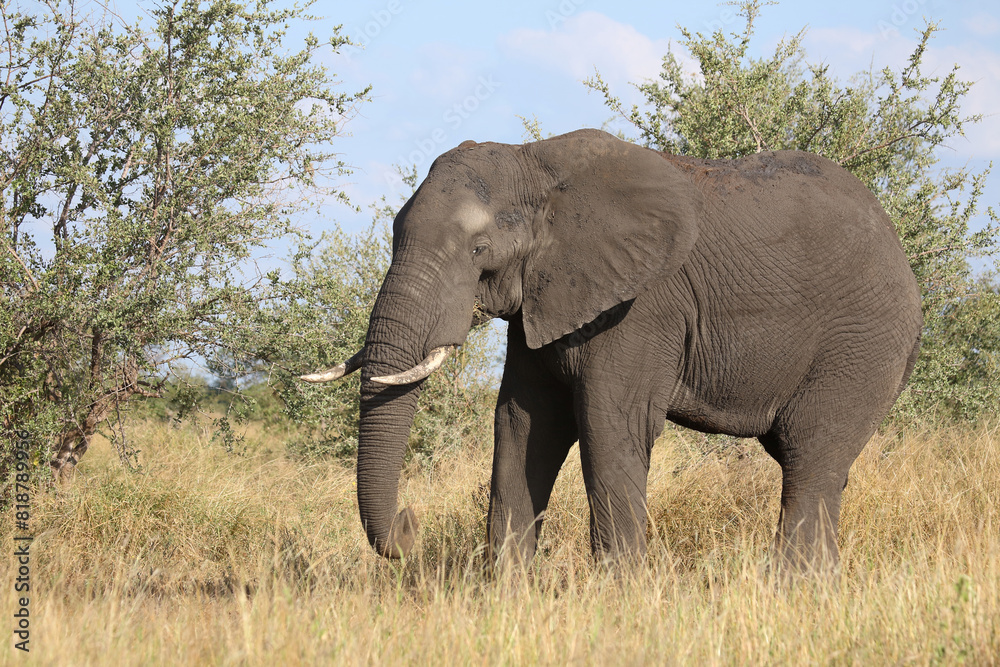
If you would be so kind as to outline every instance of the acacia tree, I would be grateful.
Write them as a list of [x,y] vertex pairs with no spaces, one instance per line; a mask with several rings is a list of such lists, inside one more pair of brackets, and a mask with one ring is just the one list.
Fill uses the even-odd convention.
[[132,399],[158,395],[171,366],[182,359],[201,358],[221,367],[236,357],[229,348],[254,332],[235,330],[248,319],[236,315],[256,303],[260,278],[240,273],[256,249],[292,231],[289,217],[311,202],[337,195],[329,179],[346,171],[331,147],[346,117],[368,92],[339,93],[336,79],[316,60],[348,43],[336,30],[323,41],[310,34],[299,49],[285,52],[287,26],[310,18],[303,8],[270,10],[264,1],[250,7],[231,0],[174,0],[151,10],[154,25],[149,31],[111,16],[78,16],[74,5],[53,0],[32,16],[6,2],[2,4],[0,194],[0,422],[4,437],[0,471],[6,477],[14,433],[27,434],[36,447],[34,465],[41,470],[48,458],[56,471],[74,467],[100,425],[121,413]]
[[972,85],[960,79],[958,64],[944,77],[928,77],[921,73],[923,58],[937,25],[926,25],[907,64],[897,73],[890,68],[857,74],[846,86],[830,76],[827,66],[807,64],[801,43],[805,30],[780,42],[770,58],[754,59],[748,55],[761,2],[754,0],[738,5],[746,26],[742,33],[726,35],[720,30],[708,36],[681,28],[683,45],[699,65],[699,75],[689,76],[674,52],[665,55],[659,79],[636,85],[645,103],[626,108],[597,73],[586,85],[604,96],[606,105],[640,132],[632,141],[660,150],[704,158],[735,158],[762,151],[788,149],[808,151],[828,157],[851,171],[877,195],[898,230],[923,294],[924,329],[921,355],[907,390],[897,405],[897,413],[973,418],[1000,404],[1000,294],[988,277],[974,275],[969,259],[993,256],[1000,250],[997,216],[991,207],[986,212],[990,222],[979,231],[970,230],[988,173],[938,169],[938,154],[949,139],[962,135],[964,125],[981,119],[962,115],[959,104]]

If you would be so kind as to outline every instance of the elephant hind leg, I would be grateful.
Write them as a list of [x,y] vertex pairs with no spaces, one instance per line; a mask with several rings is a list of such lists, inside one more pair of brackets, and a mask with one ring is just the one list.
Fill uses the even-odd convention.
[[851,466],[871,437],[891,405],[887,399],[894,388],[884,390],[882,402],[861,394],[849,397],[846,392],[811,391],[801,394],[797,402],[779,414],[771,431],[759,438],[766,450],[782,467],[781,506],[774,547],[779,566],[801,571],[833,569],[840,560],[837,542],[842,493],[846,487]]
[[842,493],[846,487],[850,468],[896,400],[901,381],[909,371],[914,355],[895,355],[885,351],[893,347],[887,344],[871,348],[878,351],[863,359],[850,355],[851,347],[844,346],[840,354],[819,359],[792,399],[779,411],[769,432],[758,439],[782,468],[781,510],[774,551],[781,561],[798,569],[829,569],[838,563],[837,533]]
[[817,432],[810,438],[800,439],[791,434],[773,432],[759,438],[765,448],[782,466],[782,483],[779,520],[774,542],[774,553],[780,569],[800,572],[830,570],[839,562],[837,535],[842,493],[846,485],[850,467],[867,440],[856,436],[852,438],[824,438]]

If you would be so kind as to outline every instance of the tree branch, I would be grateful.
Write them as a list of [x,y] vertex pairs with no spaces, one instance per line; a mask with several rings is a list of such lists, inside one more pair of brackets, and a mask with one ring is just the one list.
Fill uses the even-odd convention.
[[20,256],[16,252],[5,237],[4,239],[5,245],[12,256],[22,268],[25,274],[30,280],[36,292],[39,290],[39,285],[32,273]]
[[952,251],[958,249],[957,246],[949,245],[936,248],[919,253],[909,255],[909,259],[913,260],[921,258],[927,256],[944,252]]

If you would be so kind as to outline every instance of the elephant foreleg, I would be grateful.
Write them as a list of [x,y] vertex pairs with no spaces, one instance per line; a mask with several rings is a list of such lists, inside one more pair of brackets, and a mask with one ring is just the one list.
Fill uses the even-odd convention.
[[643,559],[646,553],[647,499],[647,483],[651,446],[663,427],[663,418],[652,418],[648,411],[638,410],[632,415],[622,414],[614,401],[583,398],[577,412],[582,415],[580,429],[581,460],[591,513],[591,546],[596,559],[617,562]]
[[519,346],[513,331],[508,346],[507,358],[496,410],[493,474],[487,528],[491,562],[502,568],[510,562],[529,563],[534,554],[543,516],[558,472],[577,436],[571,390],[554,379],[541,365],[524,344],[522,332]]

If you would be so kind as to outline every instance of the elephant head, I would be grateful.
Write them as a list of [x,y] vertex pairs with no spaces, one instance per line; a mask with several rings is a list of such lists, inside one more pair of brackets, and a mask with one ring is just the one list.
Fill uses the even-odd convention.
[[397,513],[398,480],[421,381],[441,363],[448,351],[464,342],[472,322],[476,302],[489,317],[521,318],[528,347],[537,349],[579,329],[610,308],[635,298],[649,281],[678,270],[698,238],[699,192],[688,177],[659,153],[621,141],[597,130],[583,130],[534,143],[518,145],[466,142],[436,159],[423,183],[396,216],[393,228],[393,258],[372,312],[364,350],[342,366],[303,379],[321,382],[361,367],[362,394],[357,476],[359,511],[371,545],[385,557],[402,557],[412,548],[417,522],[409,508]]

